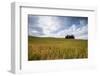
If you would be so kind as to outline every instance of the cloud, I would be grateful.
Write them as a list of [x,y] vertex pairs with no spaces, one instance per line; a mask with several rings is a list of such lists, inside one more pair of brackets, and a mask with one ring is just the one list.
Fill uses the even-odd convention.
[[28,25],[29,35],[33,36],[48,37],[65,37],[67,35],[71,35],[71,34],[75,35],[75,38],[78,39],[87,39],[88,37],[88,22],[86,17],[76,17],[60,16],[34,16],[32,15],[28,17],[29,21],[28,19]]
[[72,35],[73,34],[74,35],[76,39],[88,39],[88,29],[87,25],[86,25],[82,27],[76,28],[78,27],[74,24],[69,28],[58,32],[57,35],[59,37],[65,37],[67,35]]
[[43,17],[45,16],[39,16],[38,22],[39,24],[39,28],[40,26],[43,30],[43,33],[46,34],[51,34],[51,33],[56,31],[61,28],[60,22],[58,18],[57,17],[47,16]]

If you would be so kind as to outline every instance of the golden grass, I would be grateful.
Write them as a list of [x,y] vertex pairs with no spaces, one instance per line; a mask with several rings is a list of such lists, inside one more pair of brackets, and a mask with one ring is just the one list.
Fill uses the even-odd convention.
[[28,40],[28,60],[47,60],[62,59],[73,59],[86,58],[88,57],[87,42],[87,40],[79,40],[71,39],[55,38],[43,38],[33,37],[29,37]]

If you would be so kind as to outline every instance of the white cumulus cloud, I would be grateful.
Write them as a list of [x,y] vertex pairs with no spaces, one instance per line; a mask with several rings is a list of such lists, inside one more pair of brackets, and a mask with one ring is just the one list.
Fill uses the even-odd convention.
[[47,35],[49,35],[53,32],[59,29],[61,26],[59,22],[58,18],[49,16],[48,18],[48,16],[42,17],[44,16],[39,16],[38,24],[39,22],[38,26],[39,24],[39,28],[40,26],[43,30],[43,33]]
[[88,34],[88,29],[87,25],[86,25],[82,27],[77,28],[76,25],[73,24],[70,28],[63,30],[58,32],[57,35],[59,37],[65,37],[67,35],[74,35],[76,39],[87,39],[88,37],[87,32]]

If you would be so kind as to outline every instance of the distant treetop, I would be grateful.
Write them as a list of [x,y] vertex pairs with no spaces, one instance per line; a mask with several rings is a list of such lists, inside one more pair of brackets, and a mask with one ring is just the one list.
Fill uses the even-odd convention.
[[66,34],[65,39],[75,39],[75,36],[73,35],[67,35]]

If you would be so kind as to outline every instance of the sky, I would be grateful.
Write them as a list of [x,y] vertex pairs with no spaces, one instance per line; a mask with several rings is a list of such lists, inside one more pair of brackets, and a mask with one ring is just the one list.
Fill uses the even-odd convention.
[[28,34],[29,36],[44,37],[50,37],[63,38],[67,35],[74,35],[75,37],[75,39],[88,39],[88,17],[84,17],[70,16],[50,16],[34,15],[28,15]]

